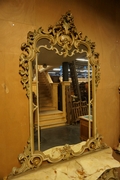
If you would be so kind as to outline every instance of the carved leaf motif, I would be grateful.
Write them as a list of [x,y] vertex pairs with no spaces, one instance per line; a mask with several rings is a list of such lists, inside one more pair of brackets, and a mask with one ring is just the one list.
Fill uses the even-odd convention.
[[[53,162],[52,163],[58,162],[62,160],[69,159],[73,157],[78,156],[85,154],[89,152],[93,152],[97,150],[98,149],[100,150],[104,148],[107,148],[106,143],[105,145],[102,141],[102,137],[98,135],[96,136],[98,137],[94,138],[93,137],[87,141],[85,145],[82,146],[82,150],[80,146],[80,150],[79,148],[78,152],[74,152],[71,147],[71,146],[66,144],[65,146],[58,148],[60,147],[56,148],[59,150],[60,154],[58,152],[58,157],[56,157],[54,158],[49,155],[45,155],[44,153],[40,151],[41,152],[36,152],[35,154],[31,154],[31,148],[30,141],[27,142],[27,146],[24,149],[23,153],[20,154],[18,158],[19,162],[20,162],[21,166],[20,168],[14,167],[9,175],[7,179],[8,179],[12,176],[14,176],[27,171],[31,169],[40,167],[43,161]],[[114,176],[111,177],[117,177],[117,175],[114,171]],[[103,175],[100,177],[104,180]],[[119,179],[114,179],[117,180]]]
[[[58,22],[57,22],[55,26],[49,26],[47,33],[46,31],[45,33],[41,26],[37,31],[35,29],[34,32],[29,31],[27,35],[27,43],[24,43],[21,45],[21,49],[23,52],[20,57],[20,67],[23,68],[23,71],[28,71],[28,65],[29,61],[32,61],[35,57],[36,52],[40,52],[41,46],[43,49],[43,47],[48,50],[55,50],[55,53],[61,56],[67,57],[67,56],[71,57],[72,56],[76,53],[80,53],[87,52],[88,58],[90,58],[90,61],[91,65],[96,65],[95,70],[95,79],[96,87],[98,86],[100,79],[100,71],[98,57],[99,59],[99,54],[95,52],[95,43],[88,39],[86,35],[83,39],[82,34],[82,32],[77,32],[77,30],[74,24],[74,19],[70,11],[68,11],[65,15],[64,14]],[[43,38],[49,40],[50,43],[48,47],[48,45],[41,45],[38,49],[36,46],[37,41]],[[23,73],[22,70],[20,74],[22,77],[21,76],[21,81],[23,85],[27,92],[29,89],[29,81],[25,80],[23,80]],[[84,50],[80,48],[81,44],[85,45],[88,49],[87,51]],[[59,49],[56,47],[59,46]],[[27,94],[29,94],[28,91]],[[92,61],[91,59],[92,56]],[[28,76],[29,78],[29,73]]]

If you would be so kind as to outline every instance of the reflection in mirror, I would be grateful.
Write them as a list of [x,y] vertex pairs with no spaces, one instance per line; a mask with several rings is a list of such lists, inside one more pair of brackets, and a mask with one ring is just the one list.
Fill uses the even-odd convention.
[[[85,140],[91,137],[91,130],[89,132],[89,128],[91,129],[91,124],[88,125],[86,132],[83,131],[85,127],[82,127],[82,122],[80,125],[80,120],[83,119],[83,120],[88,119],[86,120],[92,119],[92,107],[91,103],[92,97],[92,68],[87,57],[86,53],[79,54],[77,52],[75,56],[63,58],[55,53],[54,51],[49,51],[42,47],[41,50],[38,54],[36,60],[32,61],[33,83],[33,91],[34,95],[33,99],[33,103],[36,107],[33,113],[34,133],[34,140],[35,150],[39,150],[43,151],[48,149],[52,147],[59,146],[66,144],[70,144],[70,145],[79,143],[83,140]],[[48,41],[44,39],[38,41],[38,48],[45,43],[45,45],[48,44]],[[88,134],[83,139],[82,131],[86,133]],[[41,59],[43,63],[41,65]],[[66,86],[63,84],[66,83]]]

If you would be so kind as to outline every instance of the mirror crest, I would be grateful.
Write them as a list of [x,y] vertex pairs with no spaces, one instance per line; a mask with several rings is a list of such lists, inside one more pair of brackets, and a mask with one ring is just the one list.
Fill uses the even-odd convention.
[[[44,31],[41,26],[37,31],[35,29],[34,32],[28,32],[27,37],[27,43],[23,43],[21,46],[21,50],[24,52],[20,55],[20,66],[21,68],[19,72],[21,76],[21,81],[23,85],[23,88],[27,90],[27,95],[29,98],[29,82],[28,78],[29,76],[28,69],[29,69],[28,65],[29,61],[33,61],[35,59],[36,53],[40,53],[41,48],[44,48],[48,50],[54,50],[56,54],[65,57],[69,56],[70,57],[76,54],[76,53],[83,54],[81,53],[86,53],[89,60],[89,63],[93,66],[95,66],[95,81],[96,87],[98,86],[100,79],[99,55],[95,50],[95,43],[88,39],[86,35],[83,39],[82,35],[82,31],[78,33],[76,28],[74,24],[74,19],[71,13],[72,12],[67,12],[66,14],[62,16],[60,20],[57,22],[55,26],[51,26],[48,28],[48,32],[44,32]],[[41,39],[45,39],[49,40],[49,44],[44,44],[38,46],[37,48],[37,44]],[[86,46],[86,50],[82,48],[82,46]]]
[[[24,150],[24,152],[19,155],[19,160],[22,167],[18,168],[14,167],[10,176],[19,174],[26,171],[30,169],[37,168],[45,161],[51,162],[53,163],[58,162],[64,159],[69,159],[69,158],[78,156],[101,149],[107,146],[101,141],[102,137],[97,134],[96,129],[96,113],[94,109],[93,120],[93,136],[85,142],[80,143],[73,146],[67,144],[61,147],[56,147],[52,148],[52,151],[47,150],[46,152],[37,151],[33,151],[33,122],[32,116],[37,107],[32,100],[32,78],[30,77],[32,73],[32,63],[36,58],[36,54],[40,53],[41,49],[43,48],[50,51],[53,51],[60,56],[67,57],[71,57],[76,54],[80,54],[85,53],[89,63],[92,67],[92,77],[93,75],[92,82],[92,101],[91,103],[94,107],[96,104],[96,89],[99,83],[100,79],[99,55],[99,54],[95,52],[95,43],[90,41],[86,35],[83,39],[81,31],[78,33],[76,28],[74,24],[74,19],[70,11],[63,15],[59,21],[57,22],[55,26],[50,26],[46,33],[41,27],[36,31],[32,32],[30,31],[27,35],[27,43],[23,43],[21,46],[22,54],[20,55],[19,64],[20,68],[19,72],[21,76],[21,82],[23,86],[27,93],[26,94],[29,99],[30,113],[30,138]],[[48,40],[45,45],[44,40]]]

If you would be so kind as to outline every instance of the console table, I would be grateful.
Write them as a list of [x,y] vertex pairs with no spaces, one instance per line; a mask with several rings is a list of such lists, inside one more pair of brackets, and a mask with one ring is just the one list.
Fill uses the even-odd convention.
[[[119,167],[120,167],[120,163],[113,158],[112,155],[112,150],[109,146],[108,148],[98,151],[81,156],[62,161],[58,163],[52,164],[43,165],[43,166],[36,170],[31,170],[21,175],[13,177],[12,179],[19,180],[45,180],[77,180],[81,179],[82,180],[111,180],[109,179],[119,180],[118,174],[116,170],[115,169]],[[54,156],[54,152],[57,151],[57,147],[51,149],[46,151],[45,153],[48,153]],[[73,147],[74,149],[74,144]]]

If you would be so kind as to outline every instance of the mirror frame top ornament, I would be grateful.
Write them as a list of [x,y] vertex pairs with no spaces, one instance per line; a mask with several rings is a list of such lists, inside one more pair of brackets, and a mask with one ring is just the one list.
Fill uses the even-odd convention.
[[[30,122],[30,137],[25,147],[23,152],[19,155],[18,159],[21,165],[21,168],[14,167],[11,173],[8,177],[12,176],[17,175],[31,169],[40,167],[44,161],[55,163],[60,161],[64,159],[69,159],[73,157],[81,156],[84,154],[92,152],[106,148],[106,145],[102,141],[102,137],[97,133],[96,128],[96,90],[98,86],[100,79],[99,55],[95,50],[95,43],[90,41],[87,36],[83,37],[81,32],[78,33],[76,28],[74,24],[74,18],[69,10],[65,15],[64,14],[58,22],[57,22],[55,26],[50,26],[46,33],[41,27],[36,31],[32,32],[28,32],[27,37],[27,43],[23,43],[21,46],[22,54],[20,55],[19,64],[20,68],[19,72],[21,76],[21,82],[25,90],[26,88],[26,94],[29,100]],[[71,57],[77,53],[81,53],[85,52],[87,55],[88,61],[92,67],[93,73],[92,83],[93,83],[92,91],[93,97],[91,103],[94,108],[93,111],[93,137],[89,138],[86,142],[84,142],[74,145],[78,148],[73,148],[72,145],[67,144],[63,146],[57,147],[57,153],[55,153],[54,157],[49,153],[47,154],[41,151],[34,151],[33,132],[33,120],[32,118],[34,109],[39,108],[32,102],[32,92],[31,85],[32,87],[31,77],[31,73],[32,61],[36,58],[36,54],[40,53],[41,48],[44,48],[48,50],[54,50],[56,54],[65,57]],[[41,45],[37,47],[37,42],[42,39],[46,39],[49,40],[49,45]],[[80,48],[80,44],[86,47],[87,51]],[[59,45],[59,49],[57,48]]]

